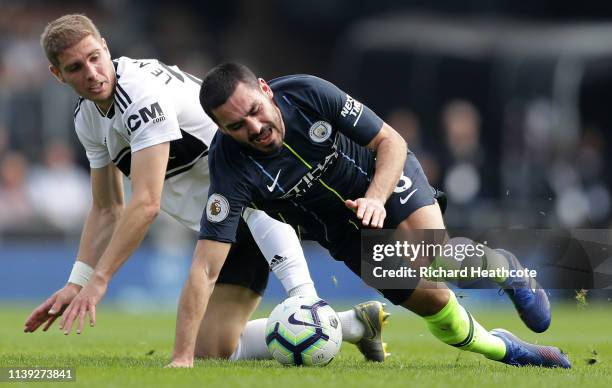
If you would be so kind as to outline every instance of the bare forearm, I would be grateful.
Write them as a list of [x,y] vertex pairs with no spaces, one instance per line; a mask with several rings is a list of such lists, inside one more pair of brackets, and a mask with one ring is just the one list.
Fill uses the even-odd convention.
[[111,164],[100,168],[95,168],[91,170],[92,205],[87,217],[82,231],[78,255],[78,259],[84,262],[90,266],[95,267],[108,245],[115,227],[121,215],[124,204],[123,188],[121,175],[118,169]]
[[176,331],[176,337],[172,363],[173,366],[193,366],[195,344],[197,339],[198,330],[206,310],[210,296],[213,292],[214,286],[230,248],[231,244],[209,240],[199,240],[196,246],[189,276],[183,289],[179,304]]
[[95,267],[109,243],[117,222],[121,215],[123,206],[119,205],[114,207],[105,209],[98,208],[94,206],[89,212],[85,222],[81,236],[79,250],[77,257],[82,261],[93,267]]
[[376,171],[372,181],[365,195],[366,198],[375,198],[385,202],[389,198],[401,176],[407,153],[407,147],[405,142],[400,138],[391,137],[382,141],[378,146],[376,160]]
[[157,214],[158,208],[141,202],[131,201],[123,211],[121,216],[117,223],[109,243],[96,266],[94,276],[107,282],[111,279],[114,274],[129,257],[135,251],[142,241],[150,225]]
[[176,336],[174,350],[172,357],[174,361],[180,361],[188,363],[192,363],[194,357],[195,345],[200,324],[206,310],[209,299],[214,287],[214,283],[209,280],[202,271],[194,271],[192,270],[182,291],[179,303],[176,328]]

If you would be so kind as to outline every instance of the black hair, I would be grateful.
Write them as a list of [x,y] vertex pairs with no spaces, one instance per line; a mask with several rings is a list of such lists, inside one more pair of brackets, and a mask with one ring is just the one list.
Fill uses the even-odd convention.
[[212,112],[212,110],[224,104],[234,92],[238,83],[241,82],[254,87],[258,87],[258,80],[252,71],[246,66],[239,63],[229,62],[216,66],[207,73],[202,82],[199,97],[200,103],[206,114],[216,122],[217,121]]

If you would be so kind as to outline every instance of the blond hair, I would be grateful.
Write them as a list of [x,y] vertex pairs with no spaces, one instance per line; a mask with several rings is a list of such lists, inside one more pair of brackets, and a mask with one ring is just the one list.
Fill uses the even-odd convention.
[[46,27],[41,35],[40,43],[50,63],[56,67],[60,67],[58,57],[64,50],[73,46],[86,37],[90,35],[98,40],[102,39],[100,33],[93,21],[83,14],[68,14],[50,22]]

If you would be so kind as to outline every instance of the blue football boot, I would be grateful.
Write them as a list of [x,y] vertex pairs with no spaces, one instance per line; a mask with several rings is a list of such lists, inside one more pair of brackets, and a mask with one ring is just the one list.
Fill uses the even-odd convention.
[[506,353],[504,357],[500,362],[511,365],[520,367],[525,366],[534,366],[552,368],[571,368],[571,364],[566,354],[556,347],[531,344],[524,342],[511,333],[503,329],[493,329],[490,333],[499,338],[506,344]]
[[[523,277],[508,277],[501,285],[502,290],[508,295],[526,326],[533,331],[539,333],[546,331],[550,325],[551,321],[551,315],[550,304],[546,292],[540,286],[534,278],[527,276]],[[519,270],[524,269],[514,254],[502,249],[496,249],[496,251],[502,254],[507,258],[509,265],[509,270]]]

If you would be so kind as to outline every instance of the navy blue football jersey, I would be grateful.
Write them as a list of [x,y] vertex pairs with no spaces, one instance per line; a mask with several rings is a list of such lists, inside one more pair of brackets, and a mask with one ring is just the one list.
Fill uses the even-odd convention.
[[[292,75],[272,80],[269,84],[274,93],[274,101],[279,108],[285,125],[285,135],[283,146],[276,154],[263,156],[254,153],[228,136],[218,132],[212,142],[209,155],[211,182],[209,198],[201,223],[200,238],[233,243],[242,209],[249,206],[263,210],[274,217],[296,226],[304,226],[311,237],[329,249],[347,239],[347,231],[359,231],[360,223],[353,211],[345,206],[344,200],[363,197],[373,176],[375,167],[375,154],[365,147],[381,130],[383,122],[374,112],[328,81],[310,75]],[[428,202],[433,200],[432,192],[425,180]],[[391,222],[396,225],[397,221],[390,217]]]

